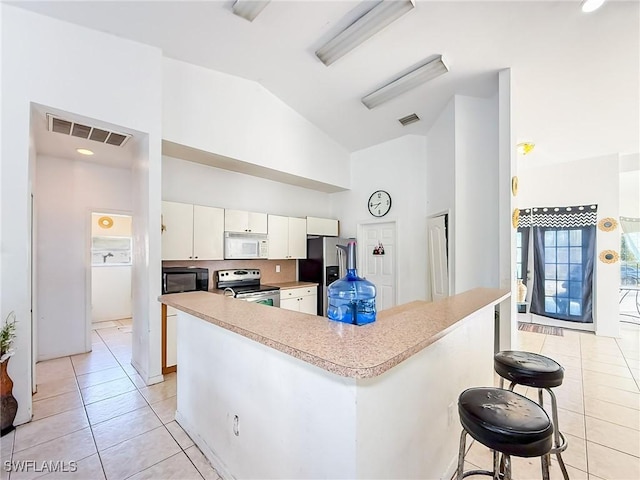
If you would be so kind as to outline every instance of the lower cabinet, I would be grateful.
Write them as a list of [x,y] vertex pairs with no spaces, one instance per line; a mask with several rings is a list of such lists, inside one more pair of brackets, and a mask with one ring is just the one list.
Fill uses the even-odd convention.
[[177,310],[172,307],[162,304],[162,373],[165,374],[177,371],[177,350],[176,339],[177,317]]
[[280,290],[280,308],[296,311],[313,315],[317,315],[317,287],[313,286],[314,287],[304,287]]

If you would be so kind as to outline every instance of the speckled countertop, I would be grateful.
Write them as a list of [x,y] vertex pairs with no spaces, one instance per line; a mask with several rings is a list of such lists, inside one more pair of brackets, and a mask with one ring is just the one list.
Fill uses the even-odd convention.
[[379,312],[374,323],[363,326],[357,326],[331,321],[325,318],[248,302],[206,292],[193,292],[164,295],[159,298],[161,302],[331,372],[345,377],[366,378],[378,376],[423,349],[462,324],[466,317],[483,307],[497,303],[510,295],[510,290],[479,288],[435,302],[416,301]]

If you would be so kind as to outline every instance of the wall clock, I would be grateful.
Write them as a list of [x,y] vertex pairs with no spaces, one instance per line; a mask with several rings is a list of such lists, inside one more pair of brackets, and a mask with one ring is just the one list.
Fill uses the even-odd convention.
[[381,217],[387,214],[391,207],[391,197],[388,192],[382,190],[378,190],[373,193],[370,197],[368,201],[368,209],[371,214],[376,217]]

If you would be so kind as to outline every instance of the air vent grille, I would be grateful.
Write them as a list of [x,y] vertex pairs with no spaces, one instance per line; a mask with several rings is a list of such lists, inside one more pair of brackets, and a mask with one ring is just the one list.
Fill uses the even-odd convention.
[[71,132],[72,123],[71,122],[56,118],[53,118],[53,120],[50,119],[50,130],[57,133],[61,133],[69,135]]
[[406,116],[399,119],[397,120],[404,126],[406,126],[412,123],[414,123],[420,120],[420,119],[417,114],[413,113],[411,114]]
[[49,131],[77,137],[116,146],[123,146],[131,136],[131,135],[114,132],[66,120],[47,114],[48,124]]

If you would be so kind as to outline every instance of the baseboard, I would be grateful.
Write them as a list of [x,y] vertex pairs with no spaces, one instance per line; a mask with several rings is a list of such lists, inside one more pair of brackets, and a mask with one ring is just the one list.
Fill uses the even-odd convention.
[[235,480],[235,476],[230,472],[223,461],[206,443],[195,431],[194,429],[178,411],[176,411],[175,418],[176,421],[185,431],[204,455],[223,480]]
[[145,383],[147,385],[151,385],[159,383],[164,381],[164,378],[162,374],[151,377],[149,377],[146,371],[132,358],[130,363],[138,373]]

